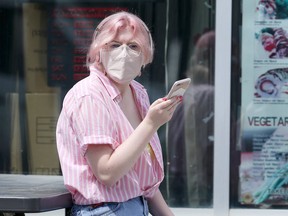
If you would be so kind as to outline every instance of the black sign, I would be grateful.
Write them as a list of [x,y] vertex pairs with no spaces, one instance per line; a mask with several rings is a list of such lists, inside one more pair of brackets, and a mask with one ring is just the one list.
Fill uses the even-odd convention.
[[86,65],[86,56],[92,39],[93,33],[99,22],[112,13],[119,11],[127,11],[128,7],[102,7],[68,6],[58,6],[49,8],[48,35],[48,86],[64,86],[69,87],[90,74]]

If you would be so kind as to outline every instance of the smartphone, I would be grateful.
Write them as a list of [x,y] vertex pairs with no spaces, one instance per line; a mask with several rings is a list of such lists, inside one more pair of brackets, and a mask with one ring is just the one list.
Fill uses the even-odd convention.
[[191,79],[189,78],[184,78],[186,79],[179,80],[174,83],[171,88],[167,96],[165,96],[169,99],[175,96],[183,96],[189,85],[191,81]]

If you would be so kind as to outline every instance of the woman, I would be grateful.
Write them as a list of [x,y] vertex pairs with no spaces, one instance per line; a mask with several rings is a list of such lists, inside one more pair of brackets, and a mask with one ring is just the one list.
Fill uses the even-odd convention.
[[65,185],[72,194],[73,200],[72,215],[148,215],[148,205],[151,215],[173,215],[164,200],[158,187],[163,179],[163,163],[160,143],[157,134],[158,128],[170,120],[175,109],[182,99],[175,97],[171,99],[162,98],[157,100],[150,106],[147,93],[143,86],[133,79],[141,75],[141,68],[151,62],[153,58],[153,41],[146,25],[136,16],[127,12],[118,12],[104,19],[96,28],[87,57],[90,73],[88,77],[78,82],[67,94],[64,99],[63,106],[57,125],[57,144]]

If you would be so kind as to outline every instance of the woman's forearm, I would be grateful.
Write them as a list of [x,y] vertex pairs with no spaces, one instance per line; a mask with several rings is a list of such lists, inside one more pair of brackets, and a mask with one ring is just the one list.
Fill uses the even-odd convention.
[[156,133],[159,127],[165,123],[171,118],[171,114],[174,110],[174,107],[180,102],[175,99],[170,100],[166,101],[159,99],[151,105],[147,115],[143,120],[127,139],[120,145],[114,150],[108,145],[93,145],[89,145],[86,153],[86,157],[91,167],[93,172],[97,179],[103,183],[108,186],[112,186],[130,170],[135,164],[155,133]]

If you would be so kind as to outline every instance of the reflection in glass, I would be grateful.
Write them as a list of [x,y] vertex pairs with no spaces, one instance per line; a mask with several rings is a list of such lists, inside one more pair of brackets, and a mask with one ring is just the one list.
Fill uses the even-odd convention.
[[[204,26],[198,26],[191,30],[190,40],[181,42],[187,47],[187,44],[191,44],[192,50],[187,58],[186,64],[188,65],[183,74],[184,77],[189,77],[192,81],[187,91],[184,95],[182,104],[178,106],[173,117],[169,123],[167,140],[168,144],[168,162],[167,167],[168,179],[169,201],[171,206],[200,207],[212,207],[213,201],[213,157],[214,135],[214,61],[215,39],[215,34],[214,30],[208,30],[210,26],[208,19]],[[198,7],[193,8],[195,11],[201,9],[206,13],[211,15],[212,9],[204,6],[199,3]],[[182,46],[182,54],[186,51]]]

